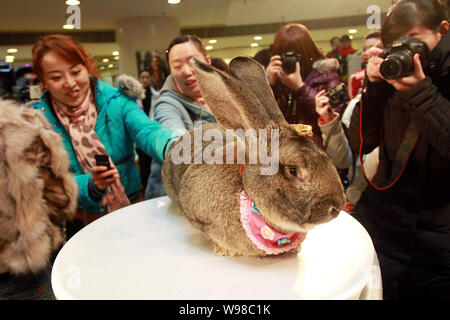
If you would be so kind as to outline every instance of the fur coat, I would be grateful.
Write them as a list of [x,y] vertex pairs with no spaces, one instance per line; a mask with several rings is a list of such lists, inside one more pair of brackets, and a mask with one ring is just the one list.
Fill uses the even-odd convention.
[[65,239],[64,230],[66,221],[74,216],[77,205],[77,198],[78,188],[69,170],[69,163],[66,152],[61,144],[61,138],[52,128],[41,112],[17,105],[9,101],[0,101],[0,274],[6,272],[16,275],[35,273],[40,271],[48,265],[51,254],[62,245]]

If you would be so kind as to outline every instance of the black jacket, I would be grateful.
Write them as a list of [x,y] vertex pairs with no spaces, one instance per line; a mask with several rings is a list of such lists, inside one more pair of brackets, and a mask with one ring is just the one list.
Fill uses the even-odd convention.
[[410,121],[414,121],[419,132],[419,140],[401,176],[393,187],[382,192],[369,185],[355,208],[355,216],[364,226],[371,236],[380,260],[386,294],[394,292],[413,264],[415,269],[442,275],[442,270],[446,269],[439,288],[433,291],[450,295],[450,101],[450,32],[448,32],[431,53],[432,63],[424,70],[427,77],[409,90],[400,93],[386,82],[368,83],[359,108],[355,108],[348,133],[349,142],[354,152],[358,154],[360,146],[360,112],[362,108],[362,132],[363,140],[362,153],[367,153],[380,145],[379,169],[372,181],[378,186],[386,186],[390,180],[393,160],[401,144]]

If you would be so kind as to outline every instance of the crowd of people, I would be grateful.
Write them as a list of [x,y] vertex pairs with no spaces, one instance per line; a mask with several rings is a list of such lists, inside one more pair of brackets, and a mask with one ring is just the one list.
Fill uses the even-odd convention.
[[[344,210],[353,215],[366,229],[372,238],[381,267],[384,299],[450,299],[450,207],[448,195],[450,176],[450,56],[450,39],[447,4],[444,0],[401,0],[392,5],[381,28],[365,35],[362,51],[355,51],[348,36],[335,37],[330,40],[332,50],[325,55],[304,25],[297,23],[284,24],[276,33],[270,48],[262,50],[254,57],[264,68],[275,98],[287,122],[294,124],[306,124],[312,127],[312,140],[329,155],[341,176],[346,192],[347,203]],[[202,97],[191,61],[192,57],[228,73],[227,65],[223,60],[209,56],[200,38],[194,35],[181,35],[170,42],[164,58],[153,52],[150,67],[139,72],[137,85],[143,90],[143,95],[104,83],[93,59],[83,47],[70,36],[54,34],[42,37],[33,47],[33,66],[18,71],[19,88],[14,91],[12,84],[3,82],[3,102],[12,98],[43,116],[60,137],[69,161],[69,169],[78,187],[76,218],[64,220],[66,240],[87,224],[103,215],[138,201],[166,195],[161,180],[161,167],[168,149],[181,135],[199,125],[217,121]],[[8,245],[0,236],[0,297],[15,297],[8,290],[11,277],[23,277],[27,270],[18,274],[1,251]],[[21,88],[25,85],[40,85],[43,90],[39,100],[23,97]],[[43,295],[32,291],[40,282],[26,277],[32,299]],[[426,48],[423,52],[415,52],[409,39]],[[409,60],[409,71],[394,77],[395,68],[407,69]],[[105,155],[108,161],[98,164],[96,154]],[[390,52],[394,63],[387,69],[387,56]],[[393,50],[392,43],[400,43],[400,53]],[[135,151],[139,160],[139,171],[135,163]],[[288,59],[294,64],[288,70]]]

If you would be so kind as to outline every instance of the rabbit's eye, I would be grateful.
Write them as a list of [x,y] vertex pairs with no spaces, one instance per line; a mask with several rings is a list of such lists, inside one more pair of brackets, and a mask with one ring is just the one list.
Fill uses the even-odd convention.
[[297,177],[298,172],[297,168],[293,167],[289,168],[288,169],[288,173],[292,176]]
[[286,167],[285,170],[287,175],[293,177],[294,177],[303,181],[301,174],[298,168],[296,167]]

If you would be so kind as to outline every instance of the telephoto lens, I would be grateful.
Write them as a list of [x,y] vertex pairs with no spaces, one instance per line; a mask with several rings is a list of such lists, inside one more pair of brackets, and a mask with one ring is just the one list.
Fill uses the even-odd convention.
[[380,72],[383,77],[390,80],[396,79],[410,75],[414,70],[414,56],[417,52],[420,56],[422,65],[425,68],[428,62],[428,46],[423,42],[410,37],[401,38],[393,43],[391,47],[384,50],[380,57],[385,58],[380,67]]

